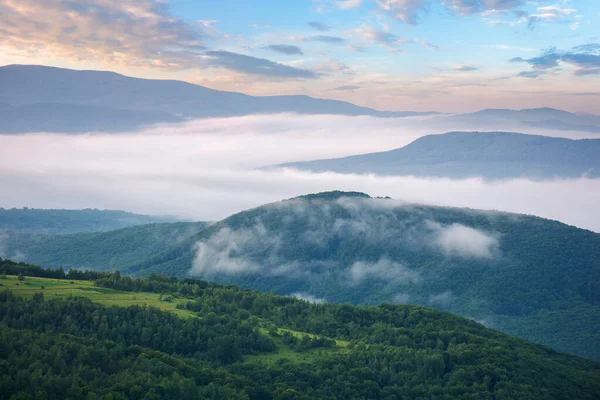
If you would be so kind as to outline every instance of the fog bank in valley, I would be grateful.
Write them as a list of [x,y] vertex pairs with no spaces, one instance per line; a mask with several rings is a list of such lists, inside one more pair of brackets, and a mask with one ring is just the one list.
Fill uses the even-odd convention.
[[[458,180],[326,173],[314,174],[292,170],[272,171],[256,170],[264,166],[293,161],[334,157],[399,148],[424,135],[450,131],[430,128],[420,119],[380,119],[367,117],[317,116],[297,116],[291,114],[191,121],[185,124],[155,127],[140,133],[69,135],[43,133],[13,136],[0,136],[0,207],[83,208],[122,209],[139,213],[168,214],[195,220],[218,220],[238,211],[270,202],[314,192],[333,190],[363,191],[373,196],[388,196],[410,202],[499,210],[537,215],[600,232],[600,213],[597,209],[597,200],[600,196],[600,180],[582,178],[565,180],[537,181],[522,179],[489,182],[479,179]],[[594,137],[574,132],[560,132],[571,137]],[[443,243],[449,250],[454,245],[448,235]],[[471,239],[487,243],[494,238],[475,237]],[[456,232],[468,237],[472,233],[456,227]],[[538,129],[527,133],[549,134]]]

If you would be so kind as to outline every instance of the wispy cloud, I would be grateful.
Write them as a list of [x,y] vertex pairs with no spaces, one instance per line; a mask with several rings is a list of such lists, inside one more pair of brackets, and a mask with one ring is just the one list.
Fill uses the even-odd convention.
[[318,22],[314,21],[306,23],[308,24],[308,25],[316,30],[324,32],[325,31],[327,31],[331,29],[331,27],[325,24]]
[[479,67],[471,64],[465,63],[460,63],[448,68],[433,68],[439,71],[460,72],[471,72],[479,70]]
[[345,38],[336,36],[321,35],[310,37],[309,37],[304,40],[311,41],[320,42],[328,44],[344,44],[348,41]]
[[[382,11],[387,13],[395,19],[408,24],[417,24],[433,5],[440,3],[450,11],[460,16],[467,16],[478,15],[482,17],[485,23],[492,26],[505,25],[509,26],[526,25],[532,28],[539,22],[557,22],[572,17],[577,13],[576,9],[554,5],[539,5],[534,13],[530,14],[523,8],[528,4],[527,0],[449,0],[445,1],[425,0],[375,0]],[[535,2],[528,3],[536,4]]]
[[351,285],[355,285],[367,279],[375,279],[384,280],[390,282],[405,284],[414,283],[418,283],[421,279],[419,272],[413,270],[400,263],[394,262],[386,258],[382,258],[374,263],[359,261],[353,263],[348,271],[351,281]]
[[545,73],[544,71],[537,71],[533,70],[535,71],[522,71],[517,74],[517,77],[526,78],[536,79],[546,74]]
[[459,64],[452,67],[451,70],[463,72],[466,72],[475,71],[479,69],[478,67],[471,64]]
[[405,23],[416,24],[418,21],[419,14],[424,11],[424,7],[428,2],[428,0],[376,0],[382,10],[390,14],[392,17]]
[[451,9],[462,15],[469,15],[479,13],[484,13],[492,11],[507,11],[516,9],[526,4],[527,0],[480,0],[476,1],[470,0],[450,0],[449,3]]
[[537,7],[537,12],[532,14],[528,18],[528,25],[530,29],[533,29],[537,23],[544,22],[559,22],[569,18],[577,13],[577,10],[572,8],[561,7],[554,5],[549,6],[543,6]]
[[348,9],[360,7],[362,4],[362,0],[339,0],[335,2],[337,6],[342,9]]
[[250,56],[227,51],[206,51],[203,58],[205,64],[214,67],[220,67],[243,73],[277,78],[292,79],[315,79],[320,76],[312,71],[281,64],[265,59]]
[[326,303],[327,301],[323,298],[317,297],[308,293],[302,292],[296,292],[291,294],[288,296],[292,297],[312,303],[319,304]]
[[450,307],[454,299],[453,291],[449,290],[433,295],[433,294],[429,296],[428,302],[431,306],[438,307],[444,309]]
[[404,38],[389,32],[383,31],[364,25],[353,31],[363,39],[371,42],[390,47],[394,49],[398,49],[403,46],[409,44],[418,44],[426,47],[432,50],[439,50],[438,46],[432,44],[425,40]]
[[[439,2],[446,6],[450,11],[463,16],[478,14],[488,17],[497,14],[512,12],[512,16],[520,19],[524,18],[525,13],[518,9],[526,4],[526,0],[450,0],[443,2]],[[382,10],[398,20],[408,24],[417,24],[420,18],[427,13],[429,7],[437,1],[430,0],[375,0]],[[501,23],[498,19],[495,24]]]
[[496,49],[514,51],[534,52],[537,50],[536,49],[529,47],[523,47],[511,45],[503,44],[496,44],[492,45],[488,45],[483,47],[487,47]]
[[574,75],[578,76],[593,75],[600,74],[600,44],[594,43],[573,47],[570,51],[561,51],[554,48],[548,49],[541,56],[529,58],[516,57],[509,60],[512,63],[524,63],[532,66],[532,71],[524,71],[519,75],[525,77],[538,77],[551,71],[556,71],[561,64],[566,64],[575,67]]
[[301,49],[297,46],[293,45],[277,44],[273,44],[275,45],[271,45],[267,46],[267,48],[273,51],[284,54],[289,55],[302,55],[304,54]]
[[361,88],[361,86],[355,85],[343,85],[341,86],[340,86],[330,89],[332,91],[351,91],[356,90]]

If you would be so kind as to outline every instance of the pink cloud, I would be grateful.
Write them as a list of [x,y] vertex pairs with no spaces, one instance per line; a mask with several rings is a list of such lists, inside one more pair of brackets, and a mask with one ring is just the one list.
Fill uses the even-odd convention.
[[194,53],[202,49],[202,32],[172,15],[166,3],[153,0],[93,0],[77,2],[61,0],[0,0],[0,33],[0,49],[15,55],[39,57],[43,56],[60,60],[70,60],[115,65],[173,70],[187,68],[194,60]]

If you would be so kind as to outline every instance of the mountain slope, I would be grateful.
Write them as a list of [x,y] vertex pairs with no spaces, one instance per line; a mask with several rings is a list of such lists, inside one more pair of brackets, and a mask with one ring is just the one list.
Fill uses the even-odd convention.
[[87,209],[80,210],[17,208],[8,209],[0,208],[0,232],[9,230],[14,232],[31,233],[59,234],[83,232],[99,232],[113,230],[138,225],[163,222],[174,222],[174,218],[142,215],[118,210],[109,210]]
[[125,273],[146,275],[154,272],[177,276],[193,276],[286,295],[293,294],[339,303],[375,305],[385,302],[418,304],[436,307],[478,320],[492,327],[576,354],[600,360],[600,234],[536,217],[496,212],[406,204],[389,199],[374,199],[362,194],[333,192],[293,199],[264,206],[234,215],[205,229],[192,239],[130,268]]
[[104,132],[121,132],[140,128],[154,124],[181,122],[182,119],[164,112],[120,109],[101,106],[80,105],[76,104],[37,103],[24,105],[18,107],[0,108],[0,119],[2,123],[0,127],[0,133],[12,134],[34,132],[52,132],[71,133],[99,131]]
[[[275,113],[288,112],[318,114],[364,115],[382,117],[399,117],[430,114],[413,112],[385,112],[358,106],[342,101],[311,98],[307,96],[250,96],[240,93],[220,91],[180,81],[140,79],[103,71],[82,71],[31,65],[11,65],[0,68],[0,102],[17,107],[4,112],[15,119],[29,107],[36,105],[36,119],[29,124],[24,118],[12,123],[19,132],[31,132],[39,130],[44,121],[49,122],[43,131],[66,132],[82,132],[104,130],[112,131],[134,129],[157,122],[174,122],[188,118],[224,117],[263,113]],[[107,117],[115,114],[119,117],[117,126],[107,128]],[[60,118],[52,118],[53,109],[60,109]],[[90,115],[91,109],[100,112],[99,116]],[[72,109],[72,119],[68,118],[68,109]],[[9,132],[11,128],[7,127],[1,132]],[[45,104],[44,109],[38,104]]]
[[519,110],[501,109],[487,109],[472,113],[432,118],[429,122],[433,126],[442,126],[449,130],[490,130],[494,129],[518,131],[522,128],[533,126],[545,129],[579,131],[597,133],[600,129],[600,116],[589,114],[577,114],[551,108],[536,108]]
[[501,109],[486,109],[473,113],[456,116],[451,118],[463,119],[472,118],[470,119],[505,120],[510,120],[526,122],[541,122],[555,120],[570,124],[578,124],[576,123],[595,125],[600,125],[600,116],[588,114],[576,114],[561,110],[546,107],[546,108],[523,109],[519,110]]
[[[181,281],[155,276],[149,279],[135,280],[115,274],[95,275],[95,289],[91,282],[80,280],[85,274],[61,275],[61,271],[46,271],[0,261],[0,270],[25,275],[21,281],[14,276],[0,278],[0,283],[30,298],[26,300],[9,292],[0,292],[0,333],[2,340],[0,391],[3,395],[27,398],[32,391],[49,399],[95,397],[215,399],[427,399],[519,398],[536,399],[561,398],[594,399],[600,396],[600,364],[568,355],[487,329],[477,323],[436,310],[413,306],[354,307],[349,305],[317,305],[303,301],[192,280]],[[66,297],[59,292],[67,278],[81,295],[102,303],[121,305],[110,298],[131,297],[133,307],[102,306],[81,297]],[[183,318],[156,308],[143,308],[144,299],[159,297],[167,304],[175,302]],[[32,278],[36,273],[62,279]]]
[[552,120],[548,120],[537,122],[527,122],[526,124],[537,128],[558,130],[567,131],[578,131],[594,133],[600,133],[600,122],[597,126],[591,125],[587,125],[571,124],[558,120],[554,119]]
[[83,233],[60,235],[34,234],[7,231],[0,235],[0,257],[24,260],[28,262],[55,268],[61,266],[68,268],[103,270],[109,270],[120,269],[133,264],[178,244],[195,235],[208,225],[203,222],[179,222],[141,225],[105,232]]
[[331,171],[341,173],[347,173],[391,175],[408,175],[457,178],[482,177],[493,179],[524,177],[538,179],[571,178],[583,176],[600,177],[600,139],[586,139],[576,140],[501,132],[453,132],[440,135],[432,135],[421,137],[405,147],[389,151],[333,159],[282,164],[277,166],[319,172]]

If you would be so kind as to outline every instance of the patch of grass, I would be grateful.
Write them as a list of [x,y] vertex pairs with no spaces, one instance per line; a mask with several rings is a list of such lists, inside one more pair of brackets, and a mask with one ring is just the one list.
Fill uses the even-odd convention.
[[[177,304],[186,301],[175,299],[169,302],[159,300],[160,294],[147,292],[128,292],[95,286],[92,281],[71,281],[58,279],[34,277],[25,277],[24,281],[18,281],[17,276],[8,276],[0,278],[1,290],[7,289],[19,296],[30,297],[41,291],[47,299],[74,296],[88,297],[91,301],[104,305],[125,307],[135,305],[140,306],[144,305],[156,307],[162,310],[171,311],[182,318],[198,318],[196,314],[190,311],[176,308]],[[245,361],[271,364],[283,359],[298,363],[312,363],[325,355],[340,352],[345,352],[349,342],[336,340],[336,348],[320,348],[299,352],[287,345],[278,337],[272,337],[278,348],[277,352],[265,354],[246,356]],[[319,335],[310,334],[285,328],[277,328],[277,333],[281,336],[284,332],[288,332],[299,338],[305,335],[314,337]],[[260,332],[266,336],[270,336],[268,330],[260,327]]]
[[[290,333],[296,337],[301,338],[304,336],[308,336],[312,338],[319,337],[320,335],[302,332],[286,328],[277,328],[277,333],[281,335],[285,332],[289,332]],[[335,342],[337,347],[341,347],[343,348],[348,346],[350,342],[342,340],[337,340],[336,338]]]
[[[275,364],[281,360],[285,360],[297,363],[312,363],[324,357],[323,356],[345,351],[337,347],[328,349],[322,348],[313,349],[299,352],[293,349],[289,346],[283,343],[282,339],[274,337],[273,339],[277,346],[277,352],[254,355],[249,355],[244,357],[244,362],[250,362],[270,364]],[[261,329],[261,333],[268,335],[266,330]]]
[[129,292],[119,291],[107,288],[95,287],[92,281],[70,281],[57,279],[33,277],[25,277],[24,281],[19,282],[16,276],[7,276],[3,279],[0,279],[0,283],[6,288],[18,296],[30,297],[39,292],[42,292],[46,298],[62,298],[70,296],[81,296],[86,297],[95,302],[103,305],[112,306],[112,305],[125,307],[136,305],[140,306],[144,305],[156,307],[162,310],[171,311],[181,317],[187,318],[196,316],[193,312],[175,308],[180,301],[163,302],[159,300],[160,294],[156,293],[142,292]]
[[[277,346],[277,351],[272,353],[244,356],[245,362],[259,362],[269,364],[274,364],[281,360],[285,360],[297,363],[311,363],[323,358],[325,356],[337,353],[346,353],[349,342],[345,341],[336,340],[336,347],[332,348],[319,348],[302,351],[297,351],[287,345],[278,337],[271,337],[267,328],[260,328],[260,332],[266,336],[270,336],[275,342]],[[317,337],[320,335],[311,334],[284,328],[278,328],[276,333],[281,334],[288,332],[299,338],[306,335],[313,337]]]

